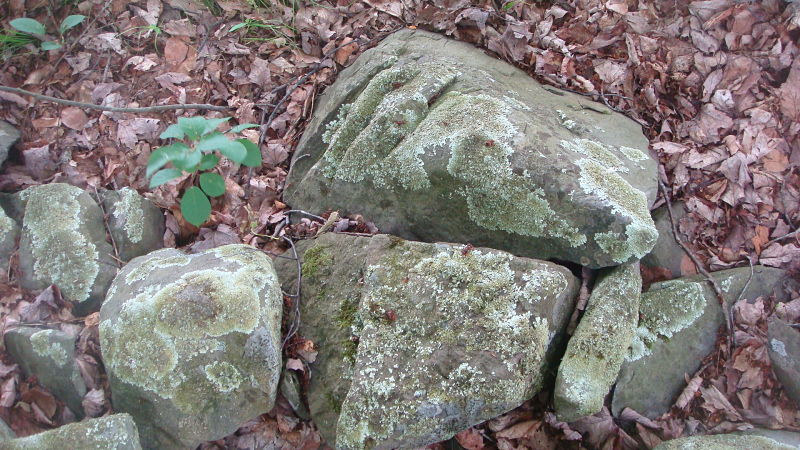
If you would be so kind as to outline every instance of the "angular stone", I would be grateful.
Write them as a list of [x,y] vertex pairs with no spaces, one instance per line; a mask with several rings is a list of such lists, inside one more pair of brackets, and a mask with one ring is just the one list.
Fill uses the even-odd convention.
[[302,401],[300,380],[295,371],[287,369],[283,371],[280,383],[280,392],[287,401],[299,418],[309,421],[310,417],[308,410]]
[[4,337],[7,351],[18,364],[26,375],[35,375],[38,379],[40,384],[47,389],[57,398],[63,401],[79,418],[84,416],[82,401],[87,389],[74,358],[75,350],[75,337],[58,330],[26,327],[18,327],[7,331]]
[[[652,284],[648,292],[642,294],[639,311],[641,319],[629,353],[618,377],[612,403],[612,413],[617,416],[626,406],[650,418],[656,418],[667,411],[685,386],[684,374],[692,375],[699,369],[702,359],[713,350],[719,328],[725,321],[721,305],[710,285],[700,276],[693,276]],[[779,285],[786,272],[780,269],[760,266],[754,266],[752,280],[742,295],[742,299],[753,299],[761,295],[769,295]],[[726,296],[729,305],[738,297],[750,277],[750,267],[743,267],[716,272],[711,274]]]
[[101,201],[107,216],[108,227],[118,251],[120,259],[127,261],[135,257],[143,255],[163,247],[163,238],[165,231],[165,219],[161,210],[151,202],[140,195],[133,189],[126,187],[119,190],[105,190],[100,192]]
[[693,436],[680,438],[663,442],[654,448],[654,450],[729,450],[736,449],[759,450],[794,450],[796,447],[784,444],[764,436],[726,434],[728,435],[713,435]]
[[129,414],[115,414],[107,416],[64,425],[58,428],[33,435],[0,443],[0,450],[50,450],[83,449],[126,450],[141,450],[136,424]]
[[274,404],[281,368],[281,338],[282,294],[270,259],[260,250],[244,245],[227,245],[196,254],[187,255],[175,249],[163,249],[134,259],[123,268],[114,280],[100,312],[100,343],[111,386],[114,409],[132,414],[138,425],[144,448],[192,448],[205,441],[219,439],[233,432],[244,422],[270,410]]
[[767,346],[773,370],[777,378],[783,385],[788,395],[800,404],[800,331],[792,327],[787,323],[773,316],[768,323],[768,335],[769,345]]
[[[298,246],[303,258],[303,292],[301,334],[314,342],[320,351],[311,367],[312,377],[308,392],[310,412],[323,437],[338,449],[418,447],[446,439],[468,427],[517,407],[538,391],[571,314],[578,287],[577,279],[566,269],[551,263],[516,257],[501,251],[450,244],[427,244],[381,235],[369,238],[334,234],[326,234]],[[276,264],[286,287],[297,277],[292,261],[282,260]]]
[[401,30],[361,56],[326,90],[296,151],[285,194],[286,201],[297,208],[319,212],[332,208],[346,214],[362,213],[384,232],[422,241],[466,242],[531,257],[564,259],[593,267],[611,266],[641,258],[652,249],[658,235],[648,211],[657,191],[656,162],[647,153],[647,141],[637,123],[581,96],[542,86],[522,71],[469,45],[419,30]]
[[[675,239],[672,230],[672,223],[666,206],[662,206],[654,211],[652,215],[658,234],[658,238],[651,252],[641,259],[641,265],[649,267],[659,267],[667,269],[671,272],[672,277],[676,278],[681,276],[681,262],[686,255],[679,243]],[[672,211],[675,222],[677,226],[686,213],[684,204],[680,202],[674,202],[672,205]]]
[[0,206],[0,271],[5,273],[7,270],[8,263],[11,256],[15,251],[20,229],[19,224],[6,214],[5,209]]
[[0,166],[7,159],[9,151],[13,144],[19,139],[20,135],[19,131],[8,122],[0,120]]
[[554,395],[556,412],[560,421],[570,422],[602,410],[605,398],[616,379],[632,341],[638,321],[639,305],[642,281],[638,263],[622,265],[607,271],[596,283],[583,316],[568,344],[566,352],[559,366]]
[[112,260],[113,249],[106,239],[106,233],[101,209],[88,193],[76,187],[61,182],[28,188],[20,193],[20,199],[26,204],[19,249],[20,285],[28,290],[41,290],[53,283],[59,287],[63,296],[74,304],[73,313],[78,316],[90,313],[98,309],[117,270],[117,264]]

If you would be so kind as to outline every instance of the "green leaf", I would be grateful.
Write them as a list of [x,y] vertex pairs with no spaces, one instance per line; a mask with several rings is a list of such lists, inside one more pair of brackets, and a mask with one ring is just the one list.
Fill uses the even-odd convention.
[[197,166],[201,161],[202,156],[203,156],[201,152],[197,150],[190,150],[183,153],[180,158],[177,158],[171,162],[178,168],[184,170],[188,172],[193,172],[197,170]]
[[177,124],[171,124],[165,131],[161,133],[159,137],[162,139],[172,138],[183,139],[184,137],[184,132],[181,126]]
[[208,172],[200,175],[199,179],[202,190],[210,197],[216,197],[225,194],[225,181],[219,174]]
[[176,142],[174,143],[157,149],[152,152],[148,160],[146,172],[146,177],[150,177],[153,173],[168,163],[183,158],[184,153],[191,151],[191,148],[181,142]]
[[220,158],[217,155],[209,153],[202,156],[200,164],[198,168],[200,170],[209,170],[215,167],[219,161]]
[[203,117],[193,117],[187,118],[183,117],[178,119],[178,124],[189,139],[196,140],[202,136],[214,131],[219,125],[230,119],[230,118],[207,119]]
[[247,24],[244,22],[242,22],[231,27],[229,31],[230,32],[234,32],[239,29],[246,26]]
[[228,132],[233,133],[239,133],[244,130],[247,129],[252,128],[256,128],[261,126],[257,124],[248,123],[244,124],[241,124],[231,128]]
[[502,6],[503,11],[507,11],[514,7],[516,3],[516,1],[510,1],[508,2]]
[[10,25],[16,29],[24,33],[32,34],[37,35],[45,35],[46,31],[45,27],[41,23],[34,19],[28,18],[18,18],[10,21]]
[[63,46],[59,43],[52,41],[45,41],[47,42],[42,42],[41,45],[42,50],[49,51],[58,49],[62,47]]
[[198,227],[207,220],[211,212],[211,205],[207,197],[200,188],[192,185],[183,195],[180,202],[182,215],[188,222]]
[[70,15],[65,18],[60,25],[59,30],[61,34],[76,26],[85,20],[86,16],[82,15]]
[[249,167],[260,167],[262,163],[262,158],[261,153],[259,148],[256,144],[251,141],[247,139],[239,139],[236,141],[240,143],[246,148],[247,154],[245,158],[242,162],[242,165]]
[[173,168],[168,169],[164,169],[159,171],[154,174],[150,182],[149,188],[152,189],[170,181],[183,175],[183,171]]
[[214,133],[203,137],[197,145],[197,149],[204,152],[208,152],[218,150],[224,155],[235,162],[240,163],[247,157],[247,151],[241,143],[231,140],[220,133]]

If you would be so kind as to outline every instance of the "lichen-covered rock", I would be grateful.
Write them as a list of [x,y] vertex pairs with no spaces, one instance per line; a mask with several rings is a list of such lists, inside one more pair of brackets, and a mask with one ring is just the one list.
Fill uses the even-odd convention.
[[141,450],[136,424],[129,414],[115,414],[107,416],[64,425],[58,428],[33,435],[4,442],[0,442],[0,450],[53,450],[76,449],[129,450]]
[[61,400],[79,417],[83,417],[84,413],[82,405],[82,401],[87,389],[74,358],[75,352],[75,337],[59,330],[24,327],[17,327],[6,332],[4,338],[7,351],[18,364],[26,375],[35,375],[41,384]]
[[[648,267],[658,267],[668,269],[672,277],[676,278],[681,276],[681,263],[683,259],[687,257],[685,252],[678,242],[676,242],[672,229],[672,223],[669,217],[669,212],[666,205],[655,210],[652,215],[658,234],[658,238],[651,252],[641,259],[641,265]],[[682,218],[686,216],[686,211],[683,203],[675,201],[672,205],[672,212],[675,223],[680,233],[680,229],[679,225]]]
[[[725,321],[721,305],[711,286],[700,276],[693,276],[652,284],[648,292],[641,295],[640,310],[640,320],[628,355],[618,377],[612,403],[612,411],[616,416],[627,406],[650,418],[655,418],[667,412],[685,386],[684,374],[692,375],[697,371],[703,358],[713,350],[719,328]],[[761,295],[769,295],[785,276],[785,272],[780,269],[760,266],[754,266],[752,280],[741,296],[745,299],[753,299]],[[730,303],[737,298],[750,277],[750,267],[744,267],[711,273]]]
[[401,30],[358,58],[324,94],[297,149],[284,198],[295,207],[318,212],[332,209],[365,215],[384,232],[422,241],[468,242],[531,257],[568,259],[594,268],[615,265],[644,257],[656,243],[657,233],[647,209],[656,195],[656,162],[647,154],[647,142],[638,124],[578,95],[543,87],[519,69],[486,55],[471,45],[421,31]]
[[100,312],[100,341],[103,358],[109,376],[115,410],[130,413],[138,424],[144,448],[192,448],[204,441],[219,439],[233,432],[244,422],[270,410],[274,404],[281,366],[280,330],[282,311],[282,295],[271,261],[262,251],[245,245],[227,245],[196,254],[187,255],[175,249],[163,249],[135,259],[125,266],[115,278]]
[[768,351],[775,375],[783,385],[788,395],[800,404],[800,332],[782,320],[772,317],[768,326]]
[[[518,257],[500,251],[449,244],[427,244],[381,235],[370,238],[325,234],[300,249],[304,254],[301,334],[316,343],[320,352],[311,367],[311,384],[308,391],[311,415],[326,440],[340,449],[402,448],[422,446],[451,437],[463,429],[517,407],[537,392],[573,307],[577,290],[577,279],[566,269],[551,263]],[[295,275],[290,262],[277,264],[282,278],[288,286]]]
[[7,266],[10,258],[16,248],[17,239],[19,235],[20,228],[16,221],[7,215],[4,208],[0,205],[0,271],[7,272]]
[[731,433],[734,435],[743,435],[747,436],[749,435],[762,436],[773,440],[779,443],[787,445],[793,448],[800,449],[800,432],[784,430],[777,430],[762,428],[752,428],[747,430]]
[[751,435],[746,436],[729,434],[730,435],[709,435],[685,437],[663,442],[654,448],[654,450],[733,450],[737,449],[758,450],[794,450],[796,447],[780,443],[767,437]]
[[19,248],[20,284],[23,288],[34,290],[44,289],[51,284],[58,285],[63,296],[74,304],[73,311],[74,315],[85,315],[98,309],[117,270],[117,266],[111,256],[113,252],[111,245],[107,242],[102,210],[88,193],[76,187],[61,183],[54,183],[28,188],[20,193],[20,199],[25,203],[25,210]]
[[163,236],[165,232],[165,221],[164,216],[160,209],[151,202],[140,195],[133,189],[126,187],[119,190],[106,190],[99,193],[107,216],[108,226],[121,259],[126,262],[135,257],[143,255],[163,247]]
[[9,151],[12,145],[19,139],[20,135],[19,131],[8,122],[0,120],[0,166],[7,159]]
[[639,305],[642,281],[638,262],[617,267],[602,275],[596,283],[583,316],[568,344],[566,352],[559,366],[554,395],[556,412],[560,421],[570,422],[584,416],[595,414],[600,411],[611,386],[615,381],[632,341],[638,321]]

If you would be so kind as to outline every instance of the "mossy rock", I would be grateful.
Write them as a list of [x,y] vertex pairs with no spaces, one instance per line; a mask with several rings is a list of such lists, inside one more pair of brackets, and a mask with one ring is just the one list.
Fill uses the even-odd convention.
[[[419,243],[383,235],[368,238],[327,233],[300,247],[304,262],[301,334],[319,346],[317,361],[311,365],[311,382],[308,393],[311,414],[323,437],[338,449],[418,447],[446,439],[464,429],[517,407],[538,392],[575,303],[578,281],[565,267],[484,248],[465,248],[461,245]],[[288,286],[297,273],[290,260],[276,264]]]
[[194,447],[202,442],[221,438],[233,432],[244,422],[270,410],[274,404],[281,367],[281,339],[282,293],[270,259],[261,250],[238,244],[219,247],[201,253],[188,255],[174,249],[162,249],[134,259],[122,269],[113,282],[100,313],[100,341],[103,360],[109,375],[114,410],[130,413],[138,423],[143,447],[165,449]]
[[76,187],[61,183],[53,183],[29,188],[18,194],[25,207],[19,250],[20,284],[24,289],[41,290],[53,284],[57,285],[65,298],[73,303],[73,314],[80,316],[98,310],[118,266],[111,256],[113,252],[111,245],[107,242],[102,210],[88,193]]
[[657,192],[656,162],[647,152],[648,143],[637,123],[579,95],[544,87],[520,70],[469,45],[419,30],[401,30],[361,56],[326,90],[296,151],[283,198],[294,207],[319,212],[332,208],[346,214],[362,214],[387,233],[428,242],[466,242],[535,258],[568,260],[592,267],[605,267],[636,260],[649,253],[658,236],[648,210]]
[[554,395],[555,410],[560,421],[571,422],[585,416],[595,414],[602,409],[605,398],[616,379],[629,348],[638,323],[639,305],[642,281],[638,263],[624,265],[607,271],[597,281],[588,302],[587,307],[573,335],[568,343],[566,352],[559,366]]
[[20,137],[19,131],[8,122],[0,120],[0,165],[6,160],[10,149]]
[[58,428],[33,435],[4,442],[0,442],[0,450],[50,450],[83,449],[126,450],[141,450],[136,424],[129,414],[115,414],[107,416],[64,425]]
[[63,402],[80,418],[84,416],[82,401],[87,389],[75,360],[75,337],[58,330],[27,327],[17,327],[6,332],[4,338],[7,351],[27,376],[35,375],[41,384]]
[[99,192],[101,201],[106,212],[109,231],[114,240],[120,259],[127,261],[135,257],[143,255],[163,247],[163,238],[165,231],[165,219],[161,210],[150,201],[141,196],[133,189],[126,187],[118,190],[104,190]]
[[654,448],[654,450],[728,450],[737,449],[760,450],[793,450],[798,448],[794,446],[783,444],[773,439],[767,437],[754,435],[739,435],[730,434],[726,435],[715,435],[693,436],[680,438],[663,442]]
[[0,270],[7,272],[8,263],[17,246],[17,240],[19,236],[20,228],[17,222],[7,214],[4,208],[0,204]]

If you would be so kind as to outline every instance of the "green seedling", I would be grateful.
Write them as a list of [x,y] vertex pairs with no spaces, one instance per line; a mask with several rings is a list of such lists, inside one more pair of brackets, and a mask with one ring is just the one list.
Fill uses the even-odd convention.
[[11,21],[10,25],[20,32],[33,37],[39,40],[41,49],[47,51],[55,50],[61,48],[64,43],[64,36],[67,31],[75,27],[84,21],[87,16],[81,15],[70,15],[65,18],[59,26],[58,30],[59,36],[58,40],[48,40],[45,26],[37,20],[30,18],[18,18]]

